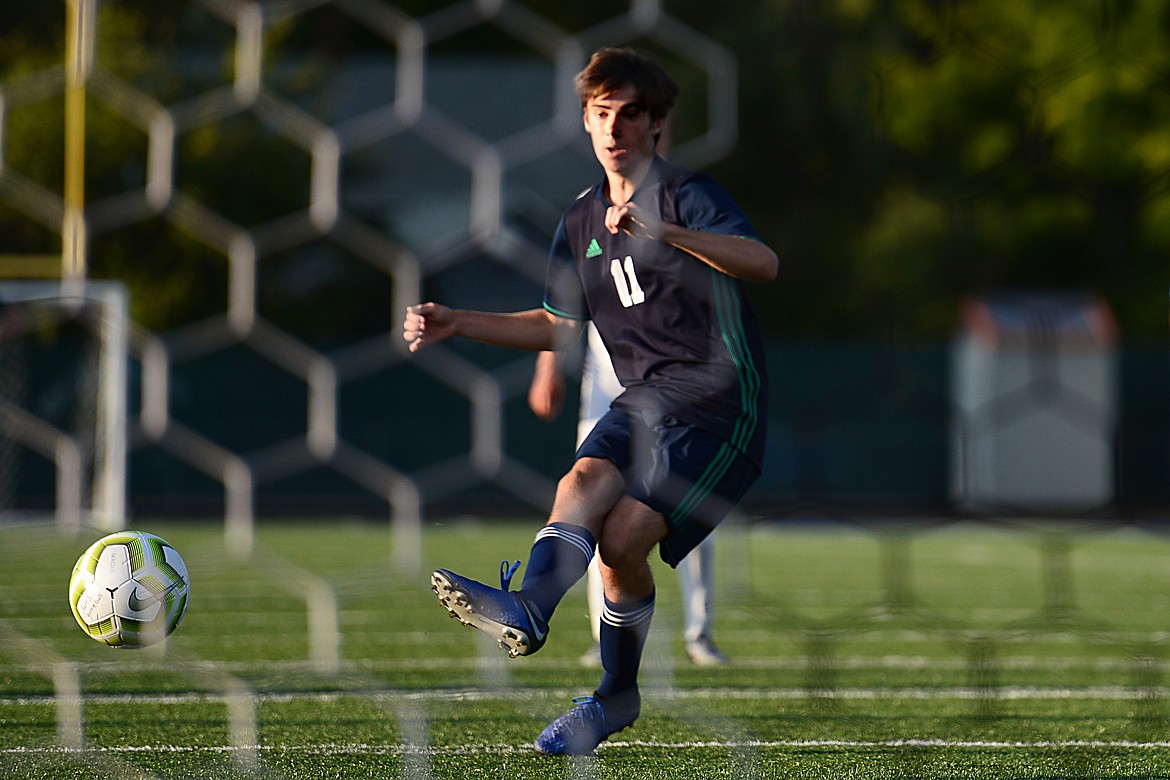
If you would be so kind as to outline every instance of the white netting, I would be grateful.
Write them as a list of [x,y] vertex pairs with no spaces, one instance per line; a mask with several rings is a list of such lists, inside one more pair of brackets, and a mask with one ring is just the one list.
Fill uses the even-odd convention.
[[[23,257],[0,238],[0,278],[58,267],[65,285],[52,284],[54,295],[127,305],[120,288],[92,281],[87,266],[105,238],[161,221],[195,238],[222,272],[225,288],[202,293],[223,306],[205,317],[156,333],[112,316],[98,317],[89,364],[97,373],[74,405],[90,408],[83,436],[50,424],[19,386],[20,372],[7,372],[0,466],[18,450],[34,450],[49,459],[59,488],[48,509],[69,524],[119,525],[125,520],[125,451],[159,450],[221,487],[228,549],[246,556],[251,550],[258,490],[326,468],[386,503],[395,529],[396,571],[408,572],[420,566],[420,520],[428,502],[487,483],[539,506],[551,496],[551,482],[509,450],[505,406],[525,394],[531,364],[523,358],[491,369],[445,346],[408,363],[397,330],[405,306],[420,300],[430,280],[475,263],[491,262],[501,291],[516,283],[540,284],[546,247],[533,223],[548,223],[597,174],[588,155],[570,80],[594,47],[644,42],[686,64],[705,85],[703,127],[676,135],[673,158],[697,167],[723,156],[736,141],[736,60],[727,50],[668,15],[658,1],[632,0],[627,11],[570,30],[517,2],[460,2],[414,17],[384,0],[263,2],[191,0],[167,6],[200,36],[179,46],[178,72],[179,89],[155,91],[156,79],[131,80],[108,64],[118,60],[100,29],[118,4],[68,0],[63,17],[67,31],[62,63],[0,81],[0,202],[61,241],[61,259]],[[324,350],[265,307],[266,270],[296,250],[317,261],[339,257],[390,290],[379,328]],[[176,412],[201,364],[233,350],[244,351],[304,390],[303,431],[277,439],[221,438]],[[450,456],[408,468],[346,434],[346,389],[404,365],[409,384],[461,397],[466,411],[441,434],[461,444]],[[218,126],[241,127],[301,158],[305,200],[298,209],[249,222],[196,187],[184,151]],[[76,143],[84,137],[91,156],[109,149],[79,134],[79,107],[114,118],[118,133],[139,140],[126,160],[99,160],[134,173],[124,191],[83,192],[69,176],[85,169]],[[322,9],[378,43],[316,79],[300,80],[297,28],[320,23]],[[65,108],[66,186],[39,180],[9,140],[18,121],[37,113],[53,116]],[[335,593],[298,569],[290,579],[307,604],[311,660],[318,671],[336,672],[338,647]],[[253,693],[226,676],[208,684],[226,692],[233,739],[245,767],[256,758]],[[83,746],[82,714],[66,705],[61,711],[62,745]],[[59,664],[54,678],[60,704],[78,703],[76,673]],[[501,57],[479,39],[474,59],[459,56],[463,39],[486,33],[501,40]],[[95,407],[112,399],[126,415],[129,394],[129,420]],[[12,282],[8,298],[28,297],[28,284]],[[277,555],[255,553],[284,573]],[[144,254],[139,263],[147,268],[161,259]],[[425,723],[409,739],[425,742]],[[126,353],[133,381],[126,392]],[[262,194],[265,183],[241,182]]]
[[[405,306],[421,299],[430,280],[487,260],[506,291],[508,274],[531,286],[542,278],[545,247],[526,230],[526,220],[552,218],[594,177],[570,81],[591,50],[604,45],[647,44],[691,70],[706,92],[687,96],[705,108],[704,126],[676,133],[672,157],[695,168],[725,155],[736,141],[736,59],[728,50],[668,14],[659,0],[632,0],[627,11],[572,30],[512,0],[457,2],[414,18],[385,0],[292,1],[192,0],[172,6],[201,36],[181,59],[183,87],[171,103],[103,66],[111,57],[99,32],[107,8],[92,0],[70,0],[67,64],[0,82],[0,138],[11,115],[54,106],[84,86],[89,101],[143,139],[137,158],[123,161],[143,182],[123,192],[92,194],[79,216],[57,192],[21,172],[21,159],[0,159],[0,200],[62,237],[64,276],[86,268],[86,258],[103,236],[161,219],[210,247],[211,262],[226,264],[222,311],[164,334],[135,329],[130,348],[141,377],[130,425],[135,448],[156,447],[222,486],[225,523],[235,547],[249,547],[258,489],[325,468],[387,503],[406,563],[416,560],[418,525],[427,502],[486,483],[542,507],[551,495],[552,483],[508,449],[505,406],[526,391],[529,364],[522,360],[489,369],[443,346],[408,364],[396,331]],[[222,440],[174,415],[175,369],[240,349],[304,386],[304,431],[273,441]],[[266,310],[261,292],[276,256],[294,250],[328,258],[338,256],[385,281],[390,289],[381,330],[323,351]],[[208,127],[240,123],[293,149],[303,160],[307,200],[300,209],[246,225],[191,186],[182,153]],[[427,392],[432,387],[465,399],[465,418],[441,434],[465,445],[449,457],[406,467],[346,436],[344,397],[351,386],[397,367]],[[297,26],[319,24],[326,9],[331,20],[377,42],[323,78],[298,81]],[[477,56],[465,59],[458,53],[467,37],[476,37]],[[231,59],[230,79],[217,81],[215,65]],[[497,37],[503,57],[493,57],[483,37]]]

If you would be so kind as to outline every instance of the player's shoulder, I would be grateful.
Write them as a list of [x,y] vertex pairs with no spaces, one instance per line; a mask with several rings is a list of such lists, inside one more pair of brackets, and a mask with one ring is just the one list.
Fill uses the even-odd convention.
[[581,218],[587,219],[591,209],[599,202],[599,191],[602,184],[596,184],[580,192],[574,201],[565,211],[562,219],[566,221]]
[[663,179],[665,185],[675,189],[692,188],[719,188],[720,186],[715,178],[709,174],[701,171],[695,171],[679,166],[672,166]]
[[709,174],[662,161],[656,173],[659,184],[668,197],[685,197],[689,195],[696,195],[700,197],[707,193],[720,193],[722,189],[717,180]]
[[578,193],[574,201],[568,209],[579,208],[599,198],[605,181],[601,181],[594,184]]
[[[667,196],[677,201],[682,208],[698,207],[706,208],[713,204],[720,206],[735,205],[732,197],[716,178],[709,173],[676,167],[673,176],[663,182],[663,187]],[[689,206],[683,207],[684,202]]]

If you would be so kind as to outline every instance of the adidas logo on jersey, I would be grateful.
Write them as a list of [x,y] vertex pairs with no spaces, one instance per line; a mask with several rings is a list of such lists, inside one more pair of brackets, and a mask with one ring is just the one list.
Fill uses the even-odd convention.
[[586,251],[585,255],[586,259],[590,259],[602,255],[602,249],[596,239],[592,239]]

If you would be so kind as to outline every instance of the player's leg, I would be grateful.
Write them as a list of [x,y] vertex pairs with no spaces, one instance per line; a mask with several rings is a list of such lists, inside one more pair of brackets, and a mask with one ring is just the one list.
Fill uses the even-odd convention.
[[684,558],[677,567],[683,611],[684,625],[684,641],[688,644],[706,633],[708,620],[708,593],[703,576],[704,563],[702,554],[710,542],[711,536]]
[[580,661],[583,666],[594,668],[600,666],[600,626],[601,616],[604,609],[604,590],[599,569],[600,559],[596,555],[589,566],[586,577],[586,592],[590,626],[593,643],[588,651],[581,656]]
[[607,516],[597,543],[607,598],[601,628],[603,678],[594,695],[576,701],[577,706],[553,722],[535,741],[538,751],[557,754],[591,753],[607,737],[633,723],[641,703],[637,679],[645,638],[654,609],[654,583],[648,555],[657,542],[662,560],[674,567],[708,536],[758,477],[760,471],[738,451],[715,436],[672,418],[644,416],[630,422],[631,457],[624,470],[627,493]]
[[666,420],[659,428],[656,438],[659,453],[654,470],[641,472],[627,487],[631,495],[663,513],[670,531],[660,545],[661,556],[665,562],[680,569],[684,590],[684,607],[687,611],[688,653],[696,663],[724,661],[716,649],[697,657],[693,650],[703,637],[709,638],[710,583],[713,576],[711,534],[759,476],[759,469],[731,445],[704,431],[677,421]]
[[492,636],[512,656],[532,654],[542,647],[548,636],[548,621],[568,590],[583,576],[594,554],[596,534],[600,532],[602,520],[623,493],[623,476],[617,464],[627,459],[628,445],[627,416],[614,412],[600,421],[582,449],[572,469],[560,480],[549,521],[537,534],[532,547],[521,588],[514,593],[508,591],[516,566],[502,568],[500,589],[489,586],[445,569],[436,570],[432,576],[432,587],[451,616]]
[[[582,371],[576,445],[579,449],[589,436],[600,419],[608,413],[612,402],[624,389],[617,377],[605,347],[594,324],[590,321],[587,326],[586,348]],[[595,557],[588,570],[586,578],[586,590],[590,624],[594,643],[580,659],[582,664],[588,667],[600,667],[599,631],[601,614],[604,608],[604,596],[599,567],[599,559]]]
[[602,520],[622,495],[624,484],[622,475],[611,461],[593,457],[582,457],[577,460],[570,471],[560,480],[548,522],[538,533],[530,553],[519,595],[537,608],[547,621],[568,591],[586,572],[594,553],[595,541],[601,530]]
[[541,752],[549,754],[588,754],[611,735],[633,724],[640,712],[641,699],[638,687],[638,672],[655,605],[654,579],[648,558],[655,545],[666,535],[667,529],[661,514],[630,497],[624,497],[606,518],[598,548],[601,576],[605,586],[604,608],[600,624],[600,645],[603,676],[593,695],[576,699],[574,708],[548,726],[536,739],[535,746]]
[[595,695],[633,720],[641,707],[637,681],[644,646],[655,606],[655,586],[648,555],[667,534],[667,526],[661,514],[635,499],[626,496],[614,509],[607,518],[598,550],[605,597],[600,629],[600,639],[603,674]]
[[621,410],[610,410],[595,426],[581,446],[572,468],[559,482],[548,524],[538,533],[519,594],[538,608],[547,619],[567,592],[586,572],[589,560],[582,560],[575,552],[589,548],[590,556],[608,515],[625,493],[625,478],[623,471],[630,459],[631,418]]
[[711,609],[714,579],[714,536],[710,535],[678,564],[678,569],[684,616],[684,640],[688,656],[693,663],[702,666],[723,665],[729,660],[714,643],[711,630]]

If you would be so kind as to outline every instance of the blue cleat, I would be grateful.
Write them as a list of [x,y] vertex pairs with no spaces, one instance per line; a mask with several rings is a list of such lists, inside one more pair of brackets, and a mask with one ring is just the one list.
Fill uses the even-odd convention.
[[501,565],[501,589],[494,588],[444,569],[434,571],[431,579],[433,591],[437,594],[440,604],[447,609],[449,615],[465,625],[476,628],[496,639],[500,647],[513,657],[535,653],[545,644],[549,628],[538,608],[508,589],[512,577],[519,565],[518,560],[510,569],[506,561]]
[[537,751],[546,755],[591,755],[598,745],[613,734],[632,725],[638,716],[637,711],[632,715],[623,715],[607,710],[599,699],[592,696],[574,697],[575,707],[552,722],[536,739],[534,744]]

